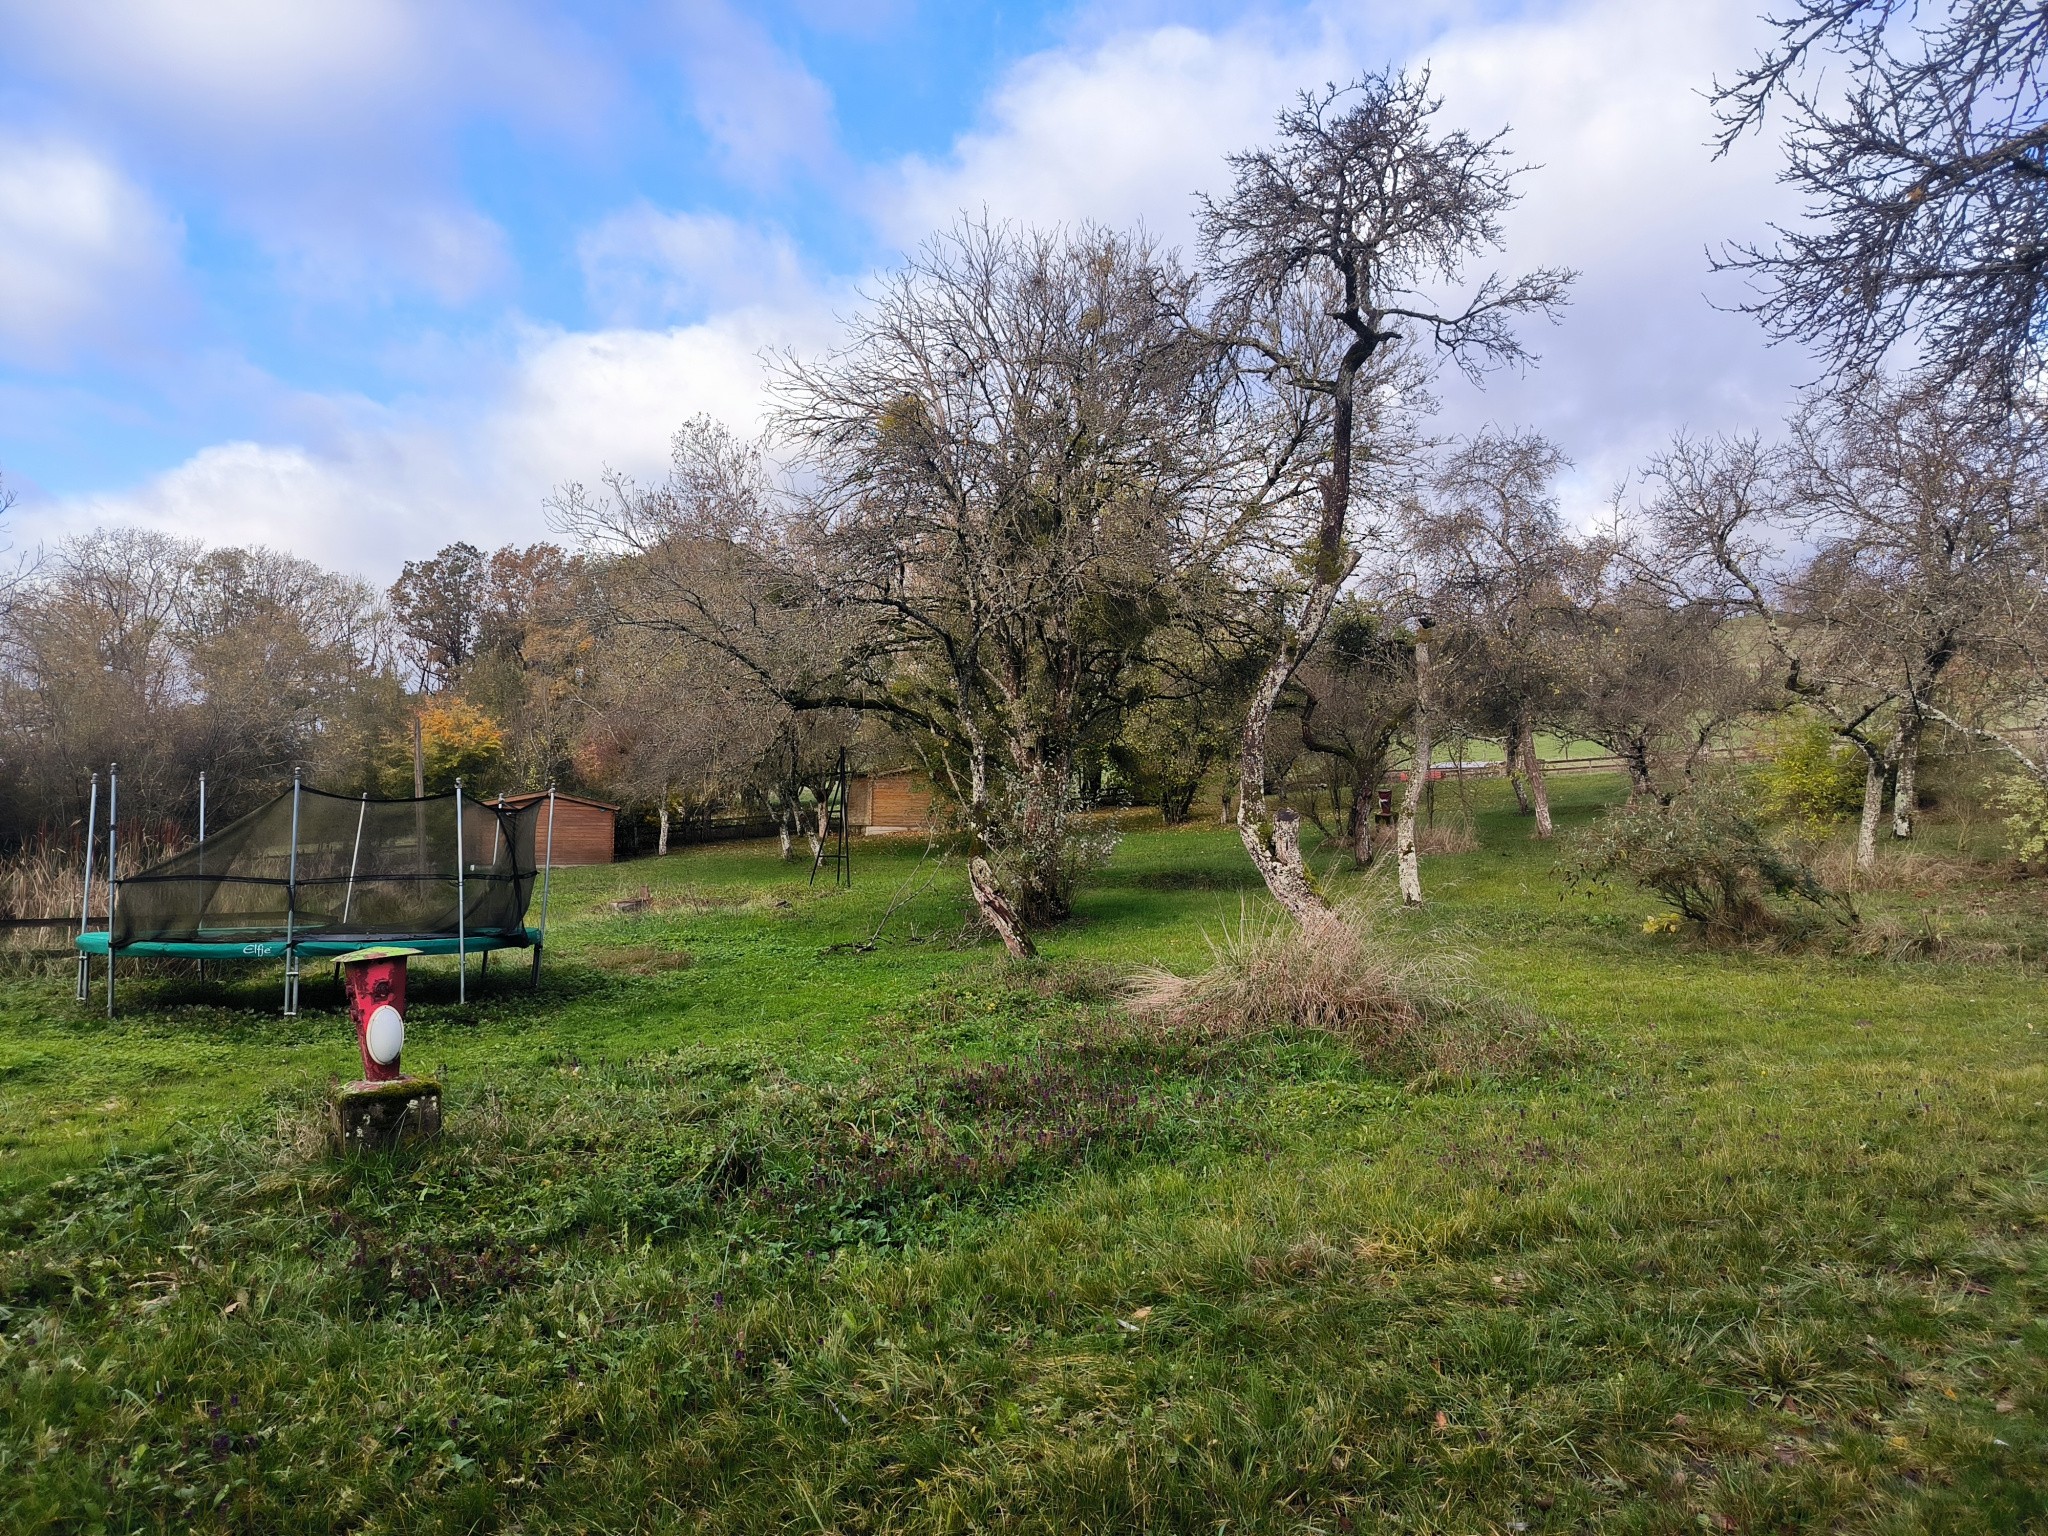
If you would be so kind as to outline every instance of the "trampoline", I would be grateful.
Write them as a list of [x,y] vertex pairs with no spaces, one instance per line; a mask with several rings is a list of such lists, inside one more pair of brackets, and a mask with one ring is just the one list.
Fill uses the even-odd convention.
[[[114,961],[121,957],[177,957],[218,961],[285,962],[285,1016],[297,1015],[300,961],[336,957],[370,945],[401,944],[424,955],[457,956],[460,994],[466,1001],[468,956],[506,949],[531,949],[537,986],[546,925],[546,894],[551,865],[553,793],[516,809],[454,793],[400,801],[335,795],[299,785],[173,857],[131,876],[116,866],[118,783],[110,781],[107,839],[107,926],[78,934],[80,997],[85,997],[93,957],[107,958],[108,1013],[114,1009]],[[89,845],[82,911],[90,912],[93,871]],[[525,922],[538,885],[542,898],[540,927]]]

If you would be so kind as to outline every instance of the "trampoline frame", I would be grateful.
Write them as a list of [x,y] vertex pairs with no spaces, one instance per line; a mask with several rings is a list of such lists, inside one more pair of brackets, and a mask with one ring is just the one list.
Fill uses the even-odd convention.
[[[349,935],[303,936],[297,925],[297,866],[301,771],[294,768],[291,847],[282,938],[243,929],[244,936],[202,940],[138,940],[116,945],[113,938],[120,888],[117,860],[118,763],[108,765],[105,883],[107,890],[106,929],[89,930],[95,856],[99,774],[92,775],[78,935],[78,1000],[88,1000],[93,957],[106,957],[106,1016],[116,1016],[116,962],[121,956],[187,958],[205,961],[285,961],[283,1016],[297,1017],[301,958],[332,959],[372,943],[401,944],[422,955],[454,955],[458,960],[458,1000],[467,1002],[467,960],[471,951],[480,954],[485,972],[493,950],[532,949],[531,987],[538,991],[549,911],[556,785],[549,782],[545,840],[537,872],[542,897],[539,927],[522,926],[516,934],[468,929],[462,822],[463,781],[456,780],[454,829],[456,846],[457,935]],[[202,774],[199,846],[205,843],[204,778]],[[354,878],[353,859],[349,887],[352,901]]]

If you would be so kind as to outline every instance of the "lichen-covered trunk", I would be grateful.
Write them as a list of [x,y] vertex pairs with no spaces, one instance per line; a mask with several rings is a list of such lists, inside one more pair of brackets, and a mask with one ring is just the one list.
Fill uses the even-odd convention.
[[1892,834],[1895,839],[1905,840],[1913,837],[1917,810],[1917,760],[1921,731],[1921,721],[1918,715],[1909,713],[1900,722],[1896,747],[1896,771],[1893,795]]
[[669,796],[665,788],[660,804],[658,814],[658,831],[657,852],[658,856],[666,856],[669,850],[671,819]]
[[[1266,748],[1273,708],[1300,657],[1297,646],[1290,639],[1267,668],[1253,696],[1241,742],[1237,820],[1241,841],[1274,900],[1299,922],[1307,925],[1329,911],[1303,865],[1299,854],[1298,831],[1282,836],[1282,824],[1296,819],[1290,810],[1269,817],[1265,792]],[[1307,618],[1315,617],[1314,630],[1319,631],[1336,594],[1334,584],[1326,592],[1312,592],[1297,633],[1308,630]],[[1321,611],[1315,614],[1318,598]]]
[[1875,863],[1878,827],[1882,816],[1885,784],[1884,766],[1876,753],[1866,751],[1866,782],[1853,864],[1858,871],[1869,871]]
[[793,813],[785,809],[778,817],[777,823],[780,857],[782,861],[787,862],[791,860],[793,852],[792,831],[791,824]]
[[829,799],[822,796],[817,802],[816,826],[805,825],[805,836],[815,866],[819,861],[828,837],[830,816]]
[[1529,784],[1535,820],[1537,838],[1547,840],[1553,836],[1554,828],[1543,765],[1537,749],[1535,729],[1531,713],[1525,710],[1522,734],[1525,773]]
[[993,870],[985,858],[976,855],[969,864],[970,885],[979,909],[1013,958],[1030,959],[1036,957],[1036,950],[1015,907],[999,888]]
[[1427,630],[1419,632],[1415,648],[1417,695],[1414,717],[1414,747],[1396,830],[1396,842],[1400,895],[1405,905],[1421,905],[1423,898],[1416,833],[1417,816],[1427,789],[1433,752],[1429,700],[1429,662]]

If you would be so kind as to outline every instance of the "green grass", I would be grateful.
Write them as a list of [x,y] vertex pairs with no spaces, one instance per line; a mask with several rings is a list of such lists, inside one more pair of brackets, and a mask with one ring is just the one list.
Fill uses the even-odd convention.
[[[1508,1079],[1404,1085],[1321,1036],[1194,1042],[1133,1029],[1113,1002],[1117,978],[1136,965],[1201,966],[1212,936],[1264,901],[1227,831],[1132,831],[1037,966],[1011,966],[965,937],[960,870],[951,864],[861,953],[890,899],[921,876],[919,846],[859,846],[852,892],[814,891],[767,849],[728,847],[561,878],[547,985],[530,996],[503,974],[463,1009],[446,966],[420,967],[406,1062],[446,1072],[449,1136],[428,1150],[335,1164],[317,1150],[319,1096],[355,1059],[331,989],[309,978],[305,1018],[278,1020],[274,977],[203,989],[180,978],[127,982],[116,1022],[68,1001],[68,978],[17,978],[0,995],[0,1525],[19,1530],[1630,1531],[2015,1531],[2048,1525],[2048,1136],[2041,972],[2028,965],[1714,951],[1640,930],[1653,899],[1565,886],[1495,785],[1477,787],[1479,850],[1428,861],[1429,907],[1383,920],[1388,944],[1456,952],[1473,979],[1553,1021],[1559,1045]],[[2032,893],[1985,877],[1926,898],[1907,888],[1869,902],[1908,915],[1938,899],[1993,929],[2038,920]],[[1564,827],[1589,818],[1611,782],[1557,781]],[[645,885],[650,912],[610,910]]]

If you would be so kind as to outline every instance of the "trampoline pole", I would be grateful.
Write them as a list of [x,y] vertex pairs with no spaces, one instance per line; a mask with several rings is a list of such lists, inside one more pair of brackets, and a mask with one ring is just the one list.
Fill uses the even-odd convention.
[[342,920],[345,925],[348,921],[352,905],[353,888],[356,881],[361,842],[366,816],[368,794],[364,792],[360,805],[358,826],[354,842],[349,879],[346,889]]
[[555,785],[551,780],[548,791],[548,813],[546,847],[543,866],[540,935],[535,947],[532,985],[536,991],[539,983],[542,955],[547,930],[552,862],[552,841],[554,826],[556,794]]
[[463,842],[463,781],[459,776],[455,781],[455,813],[458,938],[458,1002],[466,1004],[466,890]]
[[[198,776],[198,800],[197,839],[200,850],[199,871],[202,877],[205,873],[204,850],[207,826],[207,773],[202,770]],[[197,961],[198,976],[203,981],[206,975],[206,963],[203,958]]]
[[287,913],[285,947],[285,994],[284,1017],[295,1017],[297,1012],[297,972],[295,948],[296,884],[301,793],[301,769],[295,765],[293,790],[290,845],[287,887]]
[[118,763],[111,763],[109,769],[109,811],[107,863],[108,903],[106,995],[108,1018],[114,1017],[116,991],[114,931],[115,912],[118,894]]
[[[84,872],[79,933],[82,938],[88,929],[97,826],[97,807],[99,795],[99,774],[95,770],[91,775],[87,834],[84,846]],[[77,1000],[82,1003],[89,1000],[90,955],[81,949],[78,959]]]

